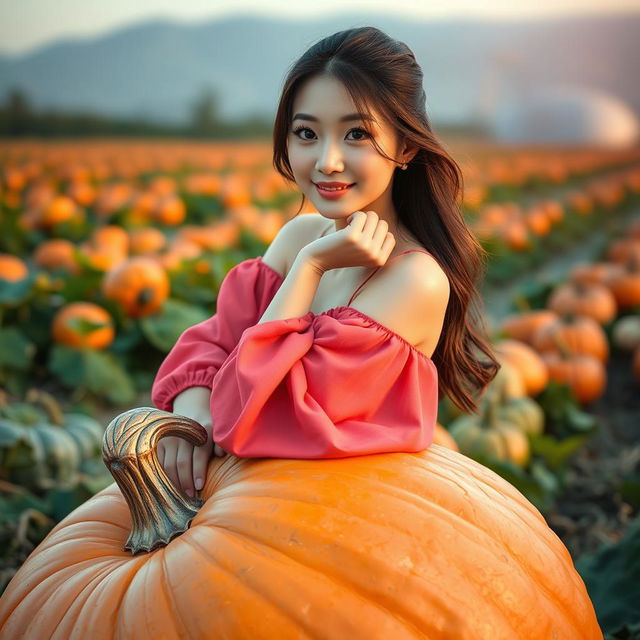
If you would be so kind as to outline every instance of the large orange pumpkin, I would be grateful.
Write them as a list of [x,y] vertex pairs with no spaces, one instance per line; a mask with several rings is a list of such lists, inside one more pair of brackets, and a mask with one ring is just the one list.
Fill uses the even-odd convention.
[[116,301],[120,304],[127,316],[134,317],[140,317],[154,313],[160,309],[167,298],[170,290],[170,281],[165,269],[154,259],[150,257],[140,256],[125,260],[106,273],[102,285],[102,291],[105,297]]
[[[459,453],[434,444],[421,453],[396,453],[321,460],[212,457],[200,499],[189,497],[174,487],[157,460],[155,449],[161,435],[180,435],[197,445],[207,438],[201,425],[165,412],[147,408],[131,410],[115,419],[105,431],[105,461],[119,482],[101,491],[60,521],[15,574],[0,601],[0,636],[4,638],[107,640],[115,638],[213,638],[290,640],[296,638],[425,640],[602,640],[593,605],[569,553],[537,509],[495,472]],[[133,524],[129,543],[153,549],[135,556],[123,548]]]

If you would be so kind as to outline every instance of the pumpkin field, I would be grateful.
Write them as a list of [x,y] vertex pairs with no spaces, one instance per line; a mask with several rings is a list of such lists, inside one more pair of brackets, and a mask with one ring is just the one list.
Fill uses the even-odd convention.
[[[248,516],[257,514],[273,527],[262,534],[276,548],[278,526],[291,528],[292,547],[279,549],[340,583],[348,569],[370,602],[354,598],[362,630],[385,629],[387,638],[415,638],[394,626],[399,618],[417,625],[426,617],[447,625],[436,598],[409,570],[404,584],[415,593],[413,612],[400,593],[369,592],[366,566],[360,567],[351,555],[302,556],[302,549],[326,544],[303,523],[330,516],[328,504],[340,494],[359,520],[372,519],[362,537],[376,568],[397,572],[405,539],[378,555],[387,542],[373,512],[358,511],[369,492],[380,491],[382,506],[424,532],[444,509],[475,522],[487,542],[485,571],[492,572],[490,554],[510,514],[518,513],[525,529],[518,551],[530,583],[502,576],[500,583],[520,604],[531,595],[544,558],[560,557],[582,577],[606,640],[640,638],[640,313],[640,149],[500,145],[457,138],[443,141],[464,173],[464,193],[459,207],[489,256],[480,292],[492,344],[502,366],[482,397],[478,414],[464,414],[445,396],[440,402],[433,450],[424,458],[386,456],[375,478],[367,460],[352,460],[349,473],[361,480],[347,489],[339,472],[320,483],[324,470],[338,469],[344,461],[302,461],[311,489],[284,480],[298,468],[291,460],[268,461],[268,466],[242,467],[232,456],[212,461],[201,497],[220,495],[220,506],[236,500],[242,532],[233,542],[212,536],[209,548],[224,549],[229,566],[241,556],[241,541],[255,535]],[[120,535],[128,510],[114,506],[113,521],[96,533],[104,505],[128,485],[127,503],[135,517],[139,548],[153,550],[146,527],[163,508],[181,519],[183,532],[199,509],[185,510],[182,498],[160,499],[169,489],[154,484],[152,513],[144,513],[135,490],[152,462],[114,485],[115,471],[128,465],[124,442],[112,469],[106,463],[106,448],[121,437],[122,413],[151,406],[150,389],[159,365],[183,331],[215,313],[217,294],[227,272],[242,260],[263,254],[281,227],[299,209],[301,194],[272,169],[272,147],[266,143],[213,143],[109,139],[85,141],[6,141],[0,148],[0,589],[0,636],[21,626],[2,626],[29,596],[18,572],[32,552],[44,556],[34,574],[50,581],[54,564],[64,577],[64,550],[45,556],[56,543],[85,535],[94,543]],[[384,477],[403,477],[407,484],[424,472],[440,494],[419,498],[436,504],[431,512],[397,508]],[[460,580],[472,572],[468,559],[457,555],[436,571],[454,571],[461,601],[474,600],[474,616],[486,615],[492,595]],[[302,578],[286,599],[271,598],[282,608],[281,637],[315,637],[311,612],[306,629],[288,605],[302,592],[311,599],[313,586]],[[460,503],[439,484],[445,475],[465,486],[477,506]],[[246,606],[246,638],[268,613],[262,598]],[[564,604],[576,602],[575,620],[580,618],[579,584],[556,577]],[[65,599],[59,587],[50,606],[70,608],[88,596],[80,587]],[[545,637],[521,620],[523,637],[570,638],[570,623]],[[424,538],[431,549],[453,544],[445,526]],[[336,618],[324,637],[347,637],[349,621]],[[253,589],[268,590],[267,576],[283,571],[275,559],[259,583],[246,576]],[[277,490],[280,518],[271,520],[269,504],[257,498]],[[128,630],[138,638],[131,601],[121,611]],[[489,637],[509,627],[495,620],[479,638]],[[157,534],[168,550],[179,526]],[[335,532],[354,524],[337,509]],[[61,638],[74,625],[67,615],[60,623]],[[181,426],[194,440],[201,436],[193,423]],[[221,636],[233,626],[230,614],[220,622]],[[123,585],[137,579],[123,570],[119,577]],[[67,565],[89,561],[79,553]],[[552,531],[543,531],[536,509]]]

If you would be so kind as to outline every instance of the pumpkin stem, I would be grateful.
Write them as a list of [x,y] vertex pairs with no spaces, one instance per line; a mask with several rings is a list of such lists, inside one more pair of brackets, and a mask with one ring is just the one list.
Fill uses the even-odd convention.
[[574,289],[579,297],[585,297],[587,294],[589,289],[588,285],[581,281],[575,281],[571,284],[573,284]]
[[103,460],[121,490],[130,510],[132,519],[132,529],[124,548],[134,554],[167,545],[173,538],[186,531],[203,503],[202,499],[190,498],[178,490],[166,474],[157,457],[157,444],[161,437],[168,436],[180,436],[196,446],[201,446],[207,442],[207,432],[203,426],[190,418],[148,407],[131,409],[119,415],[108,424],[103,437]]
[[26,401],[35,405],[38,405],[44,409],[51,423],[56,426],[63,426],[65,421],[63,412],[57,400],[50,394],[44,391],[34,388],[27,390]]

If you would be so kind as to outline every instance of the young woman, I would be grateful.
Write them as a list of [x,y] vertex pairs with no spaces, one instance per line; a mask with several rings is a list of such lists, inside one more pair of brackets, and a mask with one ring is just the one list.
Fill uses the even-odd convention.
[[476,284],[482,273],[484,253],[463,219],[457,202],[463,184],[460,169],[435,137],[427,116],[422,72],[409,48],[372,26],[341,31],[316,43],[296,62],[285,81],[274,125],[274,166],[314,204],[319,214],[300,214],[284,225],[264,256],[243,261],[228,273],[221,286],[215,316],[185,331],[159,369],[151,394],[156,407],[193,418],[209,428],[209,442],[198,448],[180,438],[166,437],[159,443],[160,461],[174,483],[191,495],[201,488],[210,455],[230,452],[241,457],[331,458],[397,451],[421,451],[432,443],[438,402],[443,392],[464,411],[476,410],[476,397],[492,379],[499,366],[485,337]]

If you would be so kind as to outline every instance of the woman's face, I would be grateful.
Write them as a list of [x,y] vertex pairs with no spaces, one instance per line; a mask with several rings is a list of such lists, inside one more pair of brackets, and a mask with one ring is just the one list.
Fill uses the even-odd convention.
[[[357,210],[373,210],[394,229],[396,217],[391,198],[392,178],[397,164],[381,156],[372,144],[369,134],[362,128],[363,122],[360,118],[341,121],[344,117],[357,113],[355,107],[348,93],[340,81],[327,75],[310,78],[299,89],[293,102],[293,115],[288,137],[288,150],[289,160],[297,185],[323,216],[336,220],[336,230],[346,227],[346,218]],[[399,160],[395,130],[383,121],[374,110],[375,121],[368,124],[380,148],[388,155]],[[337,198],[324,197],[315,184],[319,182],[337,182],[353,185]],[[310,120],[305,117],[312,116],[318,120]]]

